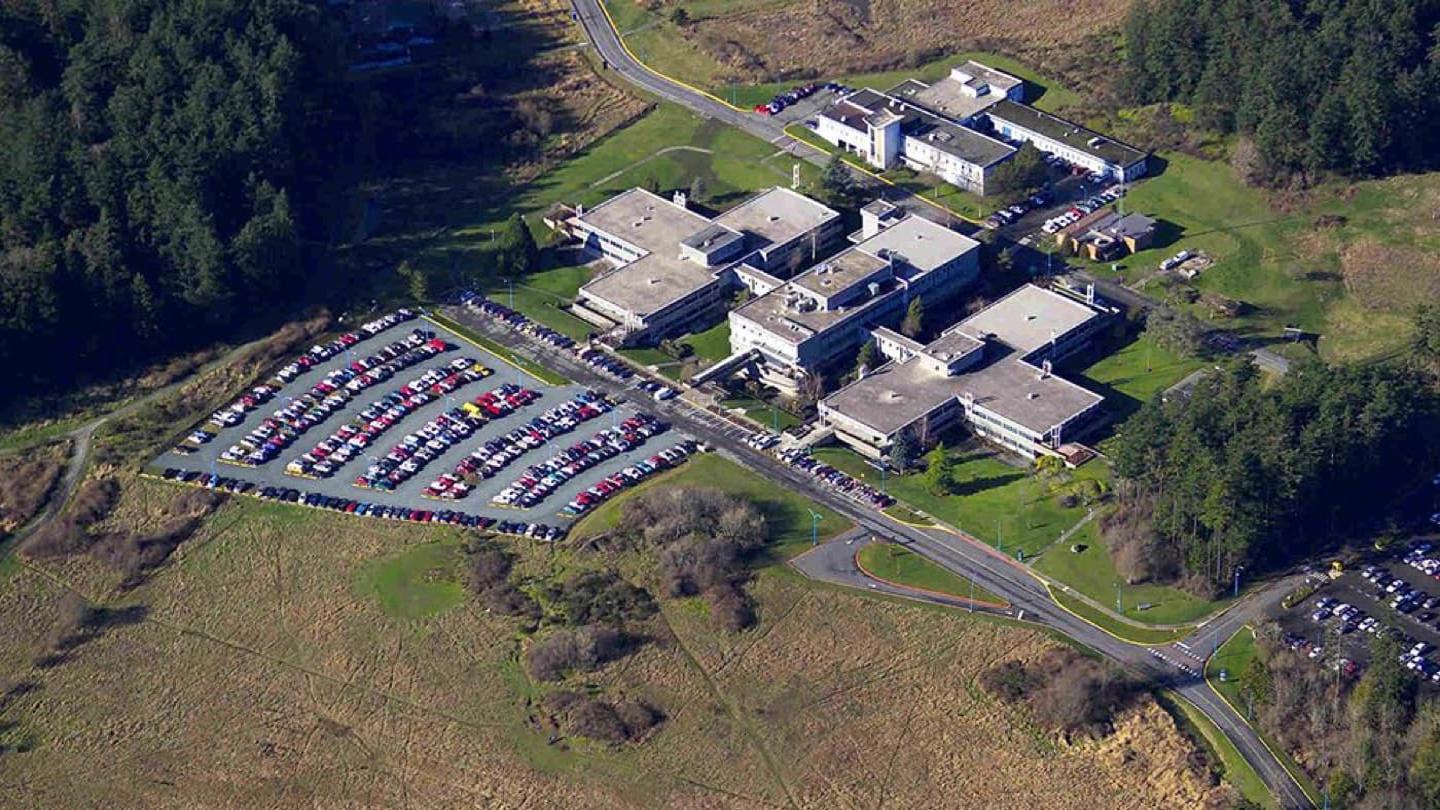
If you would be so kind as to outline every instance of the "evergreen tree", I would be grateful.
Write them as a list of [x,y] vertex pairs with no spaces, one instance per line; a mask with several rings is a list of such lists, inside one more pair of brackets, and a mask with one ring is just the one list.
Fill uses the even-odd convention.
[[539,249],[529,229],[520,214],[514,213],[504,224],[498,236],[495,252],[495,266],[499,276],[512,278],[525,275],[539,268]]
[[915,457],[917,450],[915,439],[908,430],[902,430],[893,440],[887,456],[890,465],[896,469],[902,471],[907,470]]
[[924,329],[924,307],[922,297],[918,296],[911,300],[900,328],[901,333],[913,339],[918,339]]
[[952,462],[943,442],[939,442],[926,454],[926,468],[924,474],[924,480],[927,490],[933,495],[941,495],[948,494],[953,475]]
[[823,168],[820,183],[823,194],[831,204],[841,207],[850,206],[858,190],[856,180],[838,153],[831,156]]
[[703,201],[706,197],[708,190],[702,176],[696,175],[692,180],[689,188],[688,197],[690,201],[698,203]]
[[873,370],[876,365],[876,347],[873,340],[867,340],[860,348],[857,353],[855,368],[857,375],[868,370]]

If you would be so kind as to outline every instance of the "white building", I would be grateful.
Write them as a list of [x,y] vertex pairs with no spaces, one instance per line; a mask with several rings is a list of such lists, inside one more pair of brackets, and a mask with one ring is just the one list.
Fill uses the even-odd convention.
[[979,273],[979,244],[971,238],[920,217],[905,217],[885,227],[889,220],[871,216],[864,218],[865,228],[861,241],[729,313],[732,353],[758,352],[763,380],[784,390],[794,390],[804,375],[847,360],[875,327],[898,324],[912,300],[922,296],[928,305],[938,304],[971,284]]
[[587,211],[579,207],[563,228],[595,254],[609,260],[614,267],[581,287],[572,312],[604,329],[615,329],[627,343],[649,342],[671,334],[704,328],[719,317],[731,291],[742,281],[736,271],[742,267],[759,276],[790,275],[823,253],[840,235],[843,226],[839,213],[792,190],[776,187],[759,194],[712,219],[688,209],[682,193],[671,201],[639,188],[628,190]]
[[1146,155],[1139,150],[1024,104],[1023,80],[972,61],[952,69],[948,76],[930,85],[912,78],[884,93],[867,87],[844,96],[818,115],[813,128],[818,136],[857,155],[877,169],[886,170],[901,165],[938,176],[957,187],[985,194],[994,169],[1013,156],[1024,141],[1074,164],[1124,182],[1140,178],[1146,171]]
[[933,438],[958,422],[1013,454],[1032,459],[1043,453],[1067,457],[1066,444],[1084,433],[1100,410],[1103,397],[1053,374],[1052,363],[1086,346],[1114,311],[1100,303],[1026,284],[923,346],[887,330],[875,330],[876,347],[889,362],[821,401],[818,414],[840,440],[870,458],[884,458],[903,431],[918,440]]

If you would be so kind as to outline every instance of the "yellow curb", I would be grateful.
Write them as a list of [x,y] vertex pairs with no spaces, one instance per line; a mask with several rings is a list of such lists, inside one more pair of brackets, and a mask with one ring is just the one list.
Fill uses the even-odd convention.
[[878,575],[869,570],[859,560],[860,549],[854,554],[854,563],[857,569],[867,577],[897,588],[938,597],[948,600],[955,600],[972,605],[1000,609],[1005,609],[1011,607],[1010,603],[1006,602],[997,603],[955,595],[897,582]]
[[553,388],[559,386],[542,378],[535,372],[520,365],[509,358],[488,348],[441,322],[436,320],[427,314],[422,316],[423,319],[457,337],[476,348],[496,358],[529,376],[542,385]]
[[[1263,734],[1228,697],[1215,687],[1209,676],[1208,668],[1209,658],[1202,669],[1205,682],[1212,692],[1234,711],[1237,717],[1254,731],[1258,740],[1287,773],[1313,807],[1319,807],[1320,803],[1310,793],[1306,788],[1305,783],[1292,769],[1286,758],[1282,756],[1272,747]],[[1229,638],[1234,638],[1240,631],[1249,630],[1254,635],[1254,628],[1247,624]]]

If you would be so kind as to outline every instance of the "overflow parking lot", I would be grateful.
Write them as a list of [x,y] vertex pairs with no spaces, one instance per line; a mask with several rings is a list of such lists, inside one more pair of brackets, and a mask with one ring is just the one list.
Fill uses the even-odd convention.
[[[439,500],[423,496],[426,488],[442,474],[452,472],[460,461],[480,446],[585,393],[585,387],[577,384],[553,385],[536,378],[435,322],[418,319],[394,324],[313,365],[282,386],[274,398],[246,413],[240,423],[220,429],[213,439],[184,454],[171,449],[153,461],[152,473],[172,469],[222,476],[253,484],[257,490],[274,487],[381,505],[431,511],[453,510],[503,520],[563,525],[572,520],[560,513],[566,504],[582,492],[621,471],[689,438],[672,428],[627,451],[604,460],[561,485],[542,502],[530,508],[502,507],[490,500],[534,464],[624,422],[642,410],[629,401],[525,451],[496,475],[476,482],[474,490],[461,499]],[[431,332],[450,348],[354,395],[269,461],[252,467],[226,463],[220,458],[227,449],[337,369],[344,368],[418,329]],[[440,395],[405,414],[330,477],[308,478],[285,474],[286,466],[344,425],[361,420],[360,411],[431,369],[447,368],[457,358],[467,358],[491,370],[491,374],[450,393]],[[507,383],[540,394],[533,402],[482,423],[474,432],[451,445],[391,491],[355,486],[354,479],[406,437],[441,415]],[[215,424],[201,424],[205,430],[216,430]]]

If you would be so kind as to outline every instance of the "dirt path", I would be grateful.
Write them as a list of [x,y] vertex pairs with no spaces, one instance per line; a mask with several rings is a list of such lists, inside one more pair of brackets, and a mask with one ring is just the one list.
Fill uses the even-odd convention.
[[590,184],[590,188],[598,188],[619,176],[640,166],[658,157],[675,152],[685,151],[706,154],[713,154],[713,150],[706,148],[687,145],[676,145],[659,150],[653,154],[615,171]]

